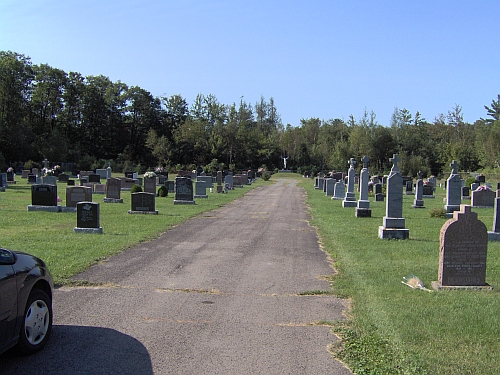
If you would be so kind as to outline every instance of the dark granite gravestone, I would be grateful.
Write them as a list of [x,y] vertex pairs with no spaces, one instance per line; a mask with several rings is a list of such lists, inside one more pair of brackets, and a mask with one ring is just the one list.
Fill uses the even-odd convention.
[[168,189],[168,192],[171,193],[175,193],[175,182],[170,180],[168,181],[167,181],[166,185]]
[[57,185],[52,185],[36,184],[31,186],[32,200],[32,205],[37,206],[57,206]]
[[139,192],[137,193],[131,193],[131,210],[128,211],[128,213],[151,214],[158,214],[158,212],[155,208],[155,193]]
[[462,199],[470,199],[470,187],[466,186],[463,186],[462,189]]
[[218,171],[216,177],[217,189],[217,193],[221,193],[223,192],[222,181],[222,172],[220,171]]
[[486,189],[482,187],[481,187],[476,190],[472,192],[471,203],[472,207],[494,207],[495,197],[496,199],[496,193],[492,190]]
[[6,179],[8,183],[12,183],[15,182],[15,173],[12,171],[6,173]]
[[100,227],[100,207],[98,203],[90,202],[80,202],[76,204],[77,218],[77,227],[74,228],[74,232],[93,233],[102,234],[102,227]]
[[58,180],[60,182],[68,182],[69,178],[69,175],[65,174],[66,173],[61,173],[60,175],[59,173]]
[[440,236],[440,252],[438,274],[438,281],[433,283],[433,287],[437,290],[445,288],[472,288],[486,289],[491,288],[485,283],[488,236],[485,224],[477,219],[477,213],[471,211],[471,206],[467,205],[461,205],[460,210],[454,211],[453,218],[447,221],[441,229]]
[[193,190],[192,179],[185,177],[176,177],[175,182],[175,193],[174,204],[195,204],[195,201],[193,199],[194,193],[193,195]]
[[88,177],[88,182],[91,183],[100,183],[100,180],[101,176],[97,174],[89,174]]
[[75,180],[68,179],[70,180],[67,181],[67,185],[70,186],[75,186]]

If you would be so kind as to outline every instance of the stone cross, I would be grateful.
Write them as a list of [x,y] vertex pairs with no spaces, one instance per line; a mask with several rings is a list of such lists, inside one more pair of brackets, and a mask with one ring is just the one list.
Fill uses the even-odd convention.
[[454,159],[450,165],[451,169],[452,168],[451,174],[453,175],[458,174],[458,171],[457,170],[459,166],[459,162],[458,164]]
[[350,158],[348,162],[349,162],[351,168],[355,168],[354,167],[356,163],[356,162],[354,158]]
[[418,174],[419,179],[422,179],[424,174],[422,171],[419,171]]
[[393,154],[393,157],[388,160],[393,163],[393,167],[391,168],[391,172],[399,172],[399,168],[397,164],[401,161],[397,154]]
[[363,163],[363,168],[366,169],[367,167],[367,165],[370,159],[365,155],[361,160]]

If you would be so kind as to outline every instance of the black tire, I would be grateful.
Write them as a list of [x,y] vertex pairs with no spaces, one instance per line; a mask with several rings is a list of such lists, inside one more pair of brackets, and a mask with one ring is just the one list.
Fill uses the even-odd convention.
[[49,339],[52,328],[52,321],[53,317],[52,308],[52,302],[48,295],[43,290],[37,289],[33,289],[30,294],[25,308],[19,339],[16,349],[23,354],[31,354],[41,350]]

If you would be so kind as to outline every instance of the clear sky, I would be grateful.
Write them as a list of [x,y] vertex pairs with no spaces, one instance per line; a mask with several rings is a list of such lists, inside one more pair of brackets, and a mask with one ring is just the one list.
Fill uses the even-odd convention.
[[85,75],[103,75],[131,86],[137,85],[157,96],[181,95],[191,104],[197,94],[214,94],[222,104],[240,103],[240,98],[253,105],[263,96],[267,101],[272,96],[284,124],[299,125],[301,118],[348,119],[351,114],[358,120],[365,110],[374,111],[379,124],[388,126],[395,108],[407,108],[413,116],[418,110],[428,121],[461,105],[465,121],[472,122],[487,115],[484,105],[490,105],[500,93],[500,1],[496,0],[351,0],[255,0],[249,1],[223,0],[0,0],[0,50],[17,52],[29,56],[34,64],[44,63],[67,72],[74,71]]

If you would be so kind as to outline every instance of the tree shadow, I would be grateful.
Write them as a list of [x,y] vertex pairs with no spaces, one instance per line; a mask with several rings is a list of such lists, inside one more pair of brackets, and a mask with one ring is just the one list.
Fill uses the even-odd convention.
[[20,375],[37,374],[41,375],[58,374],[88,375],[113,374],[137,374],[152,375],[153,371],[150,356],[144,345],[134,338],[112,329],[99,327],[54,325],[50,339],[43,350],[31,356],[18,356],[9,351],[0,356],[0,373],[4,375]]

